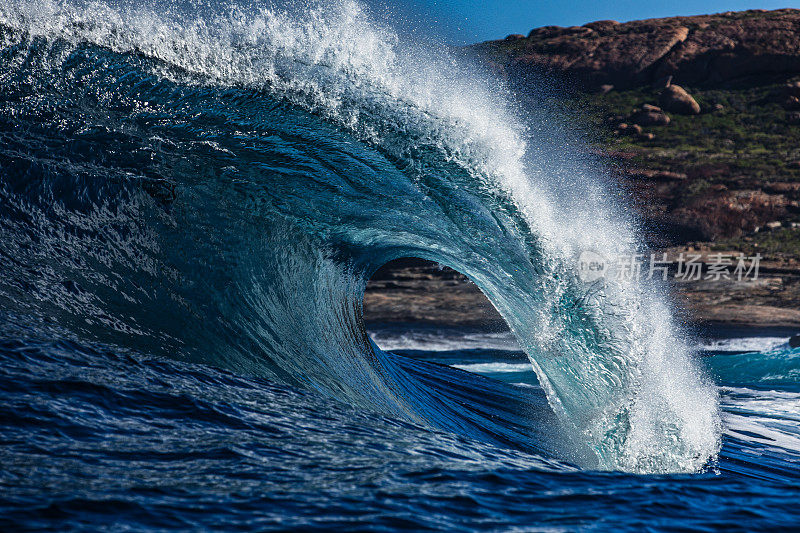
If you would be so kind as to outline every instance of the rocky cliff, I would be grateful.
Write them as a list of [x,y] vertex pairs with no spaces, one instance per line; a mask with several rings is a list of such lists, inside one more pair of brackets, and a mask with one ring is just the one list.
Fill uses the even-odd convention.
[[[627,22],[601,21],[570,28],[550,26],[472,47],[483,60],[507,77],[516,91],[539,97],[541,74],[562,80],[557,109],[568,109],[565,118],[600,135],[589,149],[606,162],[642,217],[652,249],[675,256],[683,252],[709,255],[714,252],[763,254],[762,277],[757,283],[675,283],[676,299],[690,318],[701,322],[765,326],[800,326],[800,10],[754,11]],[[500,320],[476,288],[457,275],[426,265],[387,266],[382,278],[371,283],[365,302],[368,318],[378,321],[435,321],[457,324],[496,323]]]
[[676,17],[619,23],[615,21],[600,21],[573,27],[548,26],[532,30],[528,36],[512,35],[503,40],[488,42],[475,46],[501,68],[566,74],[582,82],[586,88],[595,88],[605,85],[626,88],[657,82],[670,76],[679,84],[716,86],[744,81],[762,83],[766,80],[789,73],[800,73],[800,9],[783,9],[774,11],[747,11],[688,17]]
[[[611,162],[625,188],[631,189],[656,246],[673,246],[695,241],[712,243],[734,239],[750,239],[762,229],[800,227],[800,10],[784,9],[773,11],[751,11],[627,22],[601,21],[568,28],[550,26],[532,30],[528,36],[515,35],[474,46],[480,57],[508,77],[519,91],[536,93],[541,75],[556,76],[567,82],[564,86],[578,89],[562,91],[562,98],[599,131],[607,135],[594,146],[599,155]],[[786,234],[782,251],[800,256],[800,231],[797,237]]]

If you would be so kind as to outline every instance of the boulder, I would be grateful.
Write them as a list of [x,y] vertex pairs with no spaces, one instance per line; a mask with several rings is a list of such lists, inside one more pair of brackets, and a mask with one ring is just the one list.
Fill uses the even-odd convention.
[[696,115],[700,113],[700,106],[688,92],[678,85],[671,84],[665,87],[660,96],[660,103],[662,108],[673,113],[689,115]]
[[670,118],[662,111],[654,111],[640,110],[632,114],[631,121],[641,126],[649,126],[668,125],[670,122]]
[[789,110],[800,110],[800,99],[796,96],[788,96],[782,103],[784,109]]
[[633,124],[622,123],[617,126],[616,133],[622,135],[627,135],[638,136],[642,135],[643,131],[641,125]]

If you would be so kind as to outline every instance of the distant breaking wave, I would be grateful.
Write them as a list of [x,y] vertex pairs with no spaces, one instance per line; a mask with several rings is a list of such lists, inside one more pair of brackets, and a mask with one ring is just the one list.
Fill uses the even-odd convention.
[[[4,263],[0,286],[0,323],[5,330],[40,337],[63,336],[222,367],[311,389],[370,410],[389,413],[449,431],[535,448],[583,467],[641,472],[695,472],[718,453],[721,435],[716,390],[701,375],[661,290],[637,280],[617,284],[586,285],[575,276],[574,257],[587,248],[621,256],[638,250],[637,230],[605,191],[601,173],[580,157],[546,108],[520,113],[505,89],[448,53],[406,43],[354,1],[300,8],[238,7],[193,9],[120,6],[91,2],[13,0],[0,5],[0,167],[0,254]],[[531,361],[550,405],[511,397],[510,389],[456,370],[425,371],[380,350],[367,336],[361,315],[365,283],[382,264],[400,257],[418,257],[447,265],[474,280],[503,316]]]

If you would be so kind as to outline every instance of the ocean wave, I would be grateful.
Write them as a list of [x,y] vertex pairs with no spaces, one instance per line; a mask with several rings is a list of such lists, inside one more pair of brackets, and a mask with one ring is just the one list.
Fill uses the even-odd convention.
[[417,257],[438,262],[469,276],[503,315],[534,369],[550,404],[537,434],[546,450],[586,467],[641,472],[693,472],[702,469],[720,448],[720,422],[715,389],[702,374],[661,290],[635,280],[589,287],[573,272],[575,254],[588,248],[620,256],[638,249],[637,231],[608,194],[602,176],[543,108],[521,119],[507,91],[446,52],[409,45],[352,1],[287,9],[228,5],[187,12],[79,1],[21,0],[0,5],[0,76],[5,86],[0,109],[1,213],[0,254],[7,260],[0,286],[4,325],[47,337],[55,335],[218,366],[311,389],[352,404],[451,431],[512,443],[522,440],[518,425],[491,422],[505,395],[485,389],[498,406],[465,412],[460,401],[466,372],[446,378],[456,384],[450,389],[377,348],[365,331],[360,309],[366,281],[380,266],[397,257]]

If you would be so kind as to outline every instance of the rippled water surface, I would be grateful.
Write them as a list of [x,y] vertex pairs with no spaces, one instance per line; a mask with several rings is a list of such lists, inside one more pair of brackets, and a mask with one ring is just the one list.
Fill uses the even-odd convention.
[[[154,357],[94,349],[69,342],[47,344],[5,340],[0,348],[0,400],[3,404],[0,521],[4,528],[186,528],[251,528],[340,527],[351,530],[380,528],[561,529],[611,527],[632,531],[642,528],[722,528],[743,529],[793,527],[800,518],[795,504],[800,492],[800,390],[796,385],[720,384],[725,432],[721,456],[702,473],[658,476],[584,471],[529,450],[463,438],[391,417],[371,414],[312,393],[199,365],[179,363]],[[430,378],[446,380],[449,373],[436,363],[455,365],[500,381],[490,387],[505,394],[504,381],[524,396],[542,394],[522,352],[497,349],[495,335],[488,335],[488,346],[478,347],[475,332],[463,332],[465,349],[458,349],[459,331],[415,331],[385,329],[374,336],[401,345],[411,336],[440,339],[435,351],[425,351],[415,344],[406,354],[422,363]],[[712,369],[732,357],[731,352],[717,352],[706,360]]]

